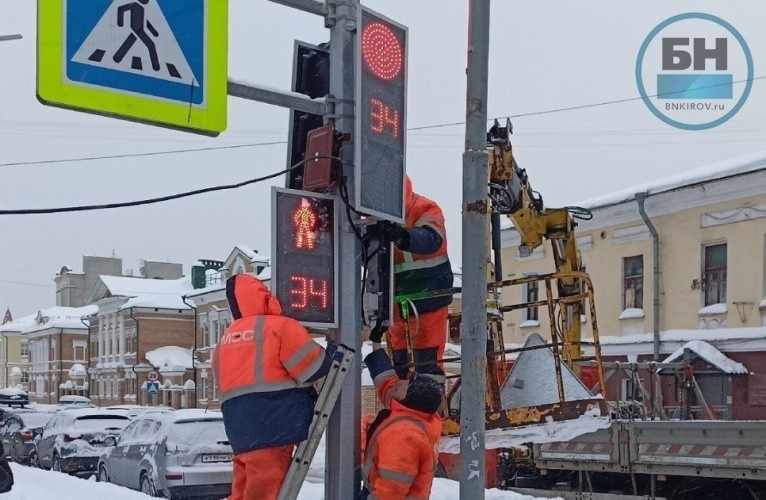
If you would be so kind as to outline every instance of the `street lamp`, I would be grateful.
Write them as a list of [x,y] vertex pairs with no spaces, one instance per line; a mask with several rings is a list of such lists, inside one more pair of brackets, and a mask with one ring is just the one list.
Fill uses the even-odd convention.
[[22,35],[20,34],[12,34],[10,35],[0,35],[0,41],[4,41],[22,39]]

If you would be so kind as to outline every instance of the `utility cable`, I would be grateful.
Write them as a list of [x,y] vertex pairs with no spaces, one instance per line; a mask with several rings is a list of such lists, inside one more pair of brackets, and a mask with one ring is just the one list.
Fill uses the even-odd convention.
[[[143,153],[132,153],[120,155],[114,155],[76,158],[18,162],[0,163],[0,167],[11,166],[21,166],[45,164],[113,159],[153,156],[209,151],[287,144],[286,140],[269,142],[222,146],[216,146],[204,148],[183,149]],[[488,118],[488,122],[505,118],[514,118],[535,116],[591,108],[636,101],[643,100],[643,96],[632,97],[586,104],[518,114],[492,118]],[[414,127],[408,127],[406,131],[416,131],[464,125],[466,121],[460,121]],[[766,79],[765,75],[749,79],[738,80],[730,83],[712,85],[699,89]],[[647,95],[647,98],[670,95],[678,92]]]
[[[32,215],[58,213],[90,211],[138,206],[158,203],[178,199],[184,198],[217,191],[236,189],[249,185],[271,179],[278,176],[285,174],[299,167],[308,160],[304,159],[291,166],[284,170],[261,177],[244,181],[238,183],[204,188],[177,194],[141,200],[126,202],[106,204],[39,209],[30,209],[0,210],[0,215]],[[309,159],[336,159],[336,157],[329,157],[317,156]]]

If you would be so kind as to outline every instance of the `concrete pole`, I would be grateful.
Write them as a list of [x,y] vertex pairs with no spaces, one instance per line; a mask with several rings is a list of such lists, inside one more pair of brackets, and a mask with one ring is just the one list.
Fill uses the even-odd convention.
[[467,62],[466,144],[463,158],[462,271],[462,295],[463,305],[461,331],[462,354],[461,375],[461,409],[460,413],[461,437],[461,467],[460,498],[473,499],[484,498],[485,475],[485,456],[486,359],[487,337],[486,304],[487,292],[486,274],[488,245],[486,232],[488,213],[487,188],[487,156],[486,147],[489,32],[490,0],[469,0],[469,16]]
[[[361,485],[360,442],[361,400],[361,357],[360,353],[361,309],[360,287],[361,283],[361,246],[347,219],[344,207],[340,203],[339,266],[339,328],[330,340],[334,343],[341,343],[356,349],[358,354],[354,359],[334,412],[328,422],[326,440],[325,499],[358,499]],[[332,18],[330,46],[330,94],[335,98],[334,119],[336,130],[342,133],[354,133],[354,45],[356,30],[356,9],[360,0],[334,0],[335,14]],[[341,152],[349,190],[353,192],[353,143],[347,143]],[[354,194],[350,192],[350,199],[354,199]]]

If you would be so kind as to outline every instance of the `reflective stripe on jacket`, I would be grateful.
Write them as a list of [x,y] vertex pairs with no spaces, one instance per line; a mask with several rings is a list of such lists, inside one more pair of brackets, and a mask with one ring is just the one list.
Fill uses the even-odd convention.
[[214,349],[212,357],[212,370],[218,386],[226,431],[235,454],[266,448],[294,444],[306,439],[312,416],[316,392],[313,387],[313,382],[328,372],[332,357],[314,341],[306,329],[296,320],[282,316],[280,304],[269,292],[265,285],[252,276],[241,274],[227,280],[226,291],[234,321],[227,329]]
[[218,384],[222,401],[244,394],[259,392],[271,392],[293,388],[310,387],[312,383],[308,382],[322,365],[325,359],[323,350],[297,321],[281,316],[257,316],[240,319],[234,322],[221,338],[213,353],[213,368]]
[[[442,211],[436,203],[428,198],[413,193],[406,206],[406,215],[404,227],[411,229],[422,229],[427,228],[437,234],[441,240],[437,249],[429,253],[417,253],[396,248],[394,253],[395,287],[396,296],[424,292],[449,289],[453,284],[453,275],[447,253],[447,241],[444,217]],[[443,296],[415,301],[415,306],[419,313],[433,311],[452,302],[452,296]]]
[[364,484],[370,493],[369,499],[387,500],[402,499],[429,499],[437,461],[436,447],[441,431],[441,421],[436,414],[427,414],[410,409],[393,400],[391,404],[391,415],[383,421],[373,433],[366,448],[363,469]]

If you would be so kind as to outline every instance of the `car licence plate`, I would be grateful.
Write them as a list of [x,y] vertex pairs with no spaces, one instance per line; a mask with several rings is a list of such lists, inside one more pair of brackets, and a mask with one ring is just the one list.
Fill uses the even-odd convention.
[[202,463],[217,462],[231,462],[233,454],[206,454],[202,456]]

